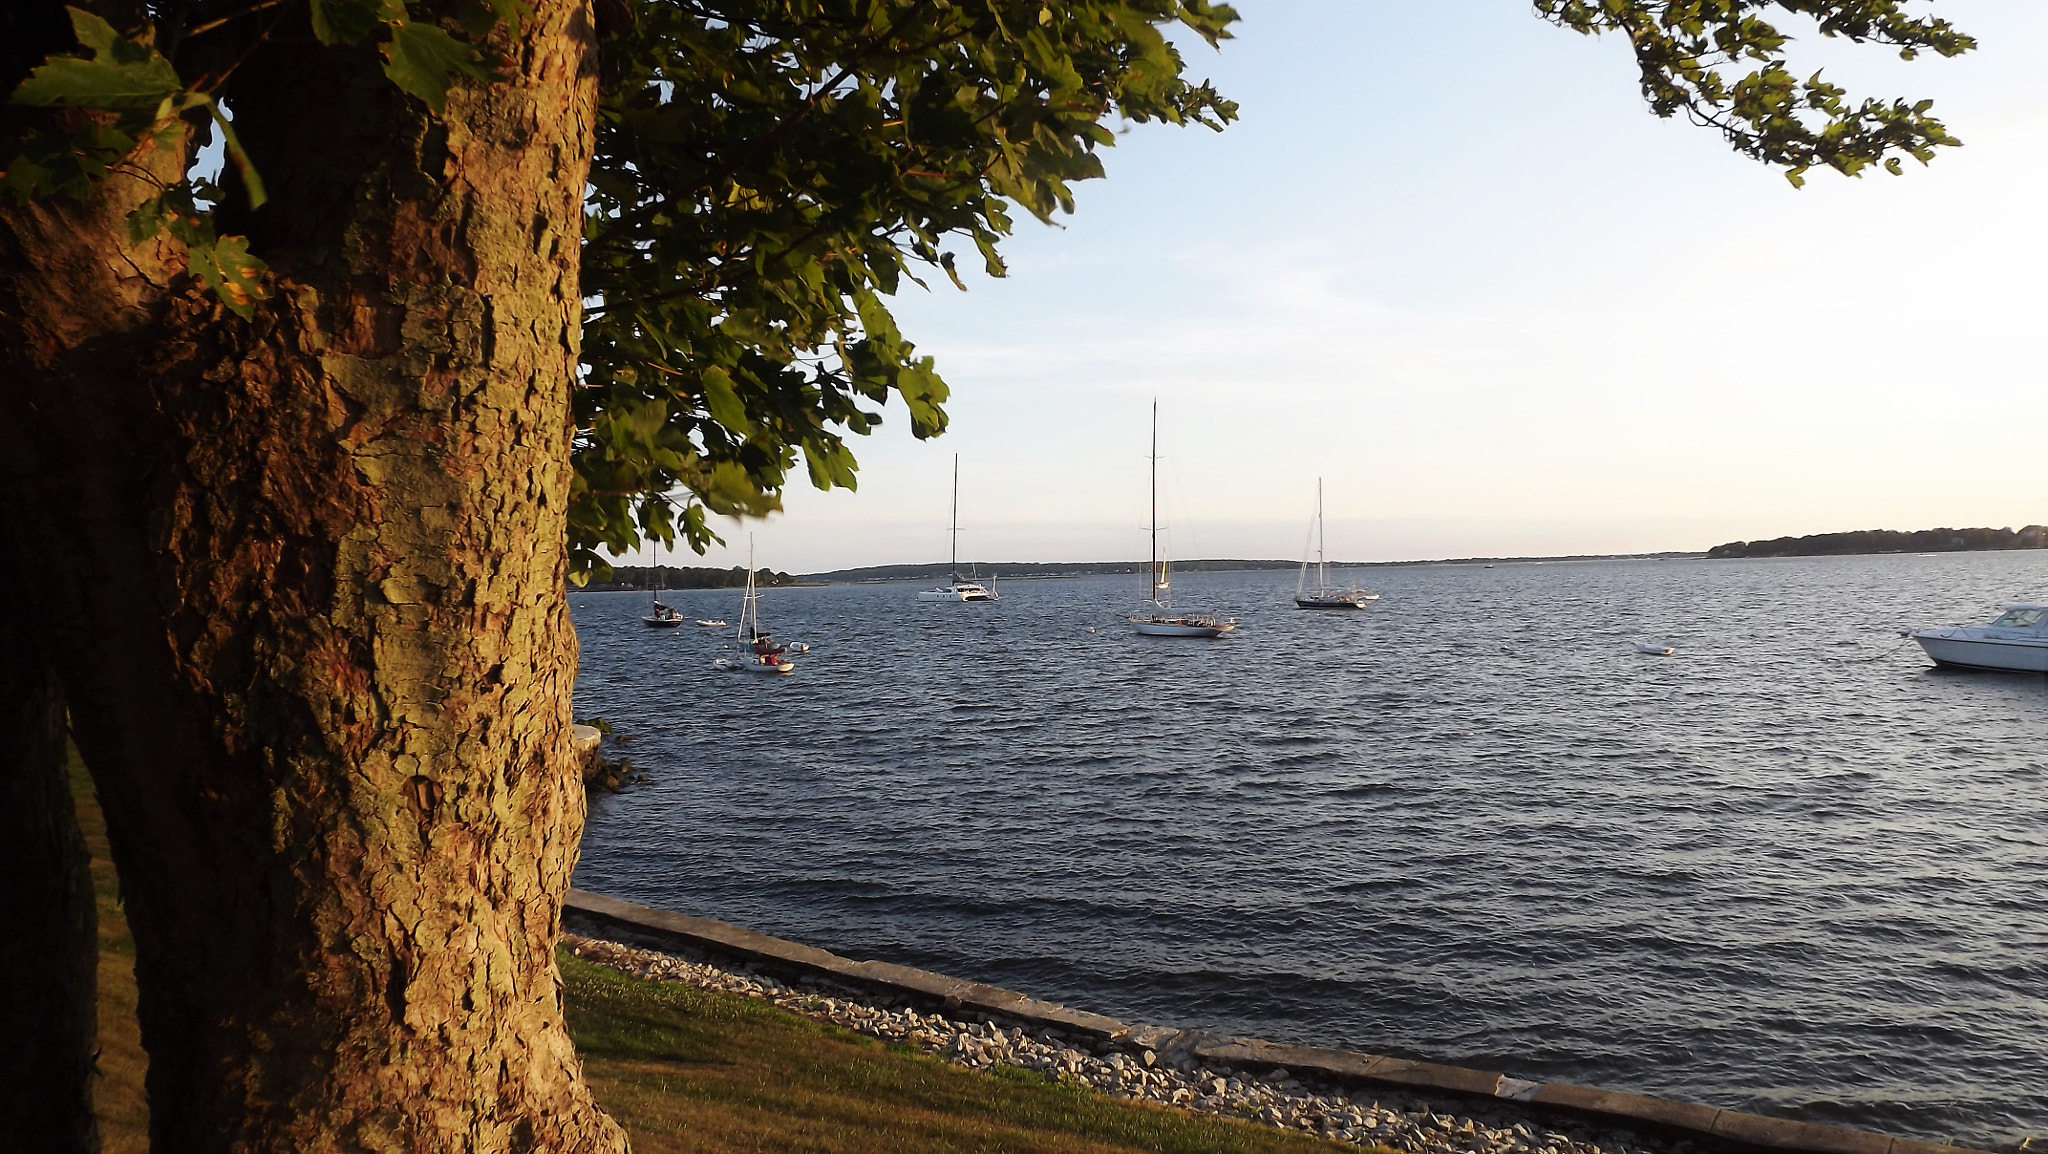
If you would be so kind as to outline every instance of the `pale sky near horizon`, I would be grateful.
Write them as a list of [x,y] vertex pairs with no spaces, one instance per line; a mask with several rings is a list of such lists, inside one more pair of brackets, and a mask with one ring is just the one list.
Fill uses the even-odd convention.
[[1143,556],[1150,402],[1161,406],[1161,501],[1176,557],[1292,557],[1301,554],[1317,477],[1323,477],[1332,560],[1697,550],[1726,540],[1868,528],[2009,525],[2048,521],[2048,226],[2048,5],[2036,0],[1943,0],[1930,6],[1982,40],[1974,54],[1904,63],[1885,49],[1801,36],[1790,57],[1800,75],[1822,66],[1856,95],[1926,97],[1965,145],[1899,177],[1812,174],[1804,191],[1730,149],[1715,132],[1646,112],[1625,43],[1584,38],[1543,23],[1519,0],[1239,0],[1243,23],[1220,53],[1189,49],[1190,69],[1242,104],[1242,120],[1223,133],[1136,125],[1105,156],[1109,179],[1078,185],[1078,212],[1053,230],[1024,218],[1006,249],[1011,276],[907,292],[894,303],[903,328],[955,386],[948,435],[919,444],[896,404],[875,436],[854,439],[861,489],[819,494],[796,474],[782,513],[758,523],[716,522],[730,547],[672,563],[737,564],[754,535],[760,565],[791,571],[944,560],[952,454],[961,454],[961,558],[984,562],[1120,560]]

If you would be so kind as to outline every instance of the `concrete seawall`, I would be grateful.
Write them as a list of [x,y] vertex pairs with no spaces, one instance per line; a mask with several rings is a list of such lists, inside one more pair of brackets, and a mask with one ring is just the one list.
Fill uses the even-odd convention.
[[820,979],[953,1012],[978,1013],[1138,1052],[1151,1049],[1164,1061],[1187,1060],[1255,1070],[1276,1069],[1345,1086],[1374,1087],[1515,1104],[1534,1113],[1589,1121],[1689,1141],[1700,1147],[1742,1154],[1805,1152],[1812,1154],[1982,1154],[1964,1148],[1569,1084],[1524,1081],[1499,1073],[1350,1051],[1288,1045],[1152,1026],[1139,1026],[1036,999],[1014,991],[885,962],[859,961],[720,922],[651,908],[582,891],[570,891],[564,914],[565,927],[591,936],[730,959],[775,976]]

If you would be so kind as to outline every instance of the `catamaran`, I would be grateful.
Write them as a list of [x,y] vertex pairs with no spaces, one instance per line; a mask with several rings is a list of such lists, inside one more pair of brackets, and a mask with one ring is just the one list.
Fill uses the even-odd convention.
[[1213,638],[1234,630],[1237,626],[1234,618],[1219,618],[1211,614],[1175,611],[1172,606],[1170,572],[1170,561],[1159,545],[1157,498],[1157,401],[1153,404],[1151,467],[1151,559],[1148,568],[1148,603],[1154,606],[1155,612],[1129,617],[1137,634],[1151,636]]
[[1367,603],[1379,599],[1378,593],[1355,587],[1337,587],[1330,584],[1324,541],[1322,479],[1318,478],[1315,510],[1311,528],[1318,582],[1313,592],[1306,587],[1311,564],[1305,555],[1298,578],[1295,602],[1299,609],[1364,609]]
[[760,628],[753,544],[750,534],[748,566],[740,616],[734,643],[726,653],[715,659],[714,667],[722,670],[768,675],[787,675],[793,672],[794,666],[785,655],[787,647],[776,642],[770,634]]
[[952,543],[950,571],[951,583],[938,588],[920,591],[917,595],[919,601],[944,602],[993,602],[1000,599],[994,590],[974,581],[963,581],[958,573],[957,551],[958,531],[958,490],[959,486],[958,455],[955,453],[951,522],[949,532]]

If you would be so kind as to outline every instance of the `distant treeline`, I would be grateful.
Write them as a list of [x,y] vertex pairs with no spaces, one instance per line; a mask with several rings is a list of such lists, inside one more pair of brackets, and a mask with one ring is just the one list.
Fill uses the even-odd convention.
[[[1007,562],[961,567],[961,577],[986,580],[990,577],[1038,578],[1120,574],[1142,575],[1148,566],[1145,560],[1122,562],[1076,563],[1037,563]],[[834,583],[943,580],[951,576],[951,568],[944,563],[934,564],[873,566],[802,575],[802,580]],[[1174,560],[1175,571],[1229,571],[1255,569],[1293,569],[1301,563],[1294,560]]]
[[2048,548],[2048,528],[2036,523],[2016,531],[2010,528],[1939,528],[1916,531],[1870,530],[1727,543],[1713,547],[1706,555],[1710,558],[1744,558],[2027,549]]
[[[658,568],[660,587],[666,589],[712,589],[745,587],[746,569],[738,565],[727,569],[705,567],[645,566],[622,566],[613,566],[611,580],[602,582],[594,581],[582,588],[587,591],[644,590],[655,588]],[[758,570],[756,577],[757,584],[763,586],[791,585],[798,582],[790,574],[768,570]]]
[[[1040,563],[1006,562],[962,567],[961,577],[985,581],[991,578],[1047,578],[1126,574],[1140,576],[1146,572],[1146,560],[1115,562],[1077,563]],[[944,581],[951,573],[946,564],[873,566],[799,575],[799,581],[838,583],[867,582]],[[1499,562],[1612,560],[1617,559],[1654,559],[1701,556],[1698,552],[1680,553],[1565,555],[1538,557],[1478,557],[1385,562],[1330,562],[1331,567],[1477,564]],[[1231,559],[1177,560],[1172,561],[1175,572],[1270,570],[1295,570],[1302,562],[1294,559]]]

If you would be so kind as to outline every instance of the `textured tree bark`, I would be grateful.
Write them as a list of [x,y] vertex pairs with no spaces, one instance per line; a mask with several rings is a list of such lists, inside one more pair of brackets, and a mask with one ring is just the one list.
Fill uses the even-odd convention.
[[97,922],[87,850],[78,825],[65,768],[63,710],[55,679],[27,628],[18,557],[0,546],[0,895],[0,1039],[0,1147],[26,1154],[91,1154],[100,1148],[91,1102],[96,1028]]
[[7,514],[47,563],[39,589],[43,642],[56,657],[80,745],[97,783],[137,945],[137,975],[156,1150],[624,1150],[624,1136],[591,1102],[563,1024],[553,947],[584,813],[567,733],[576,652],[563,587],[581,195],[593,137],[594,58],[583,4],[542,0],[514,38],[500,31],[500,81],[456,88],[436,118],[387,83],[371,50],[331,50],[288,37],[249,60],[227,95],[274,202],[236,222],[277,273],[277,290],[247,322],[220,308],[168,253],[132,251],[118,222],[135,193],[112,182],[91,202],[0,212],[0,442]]

